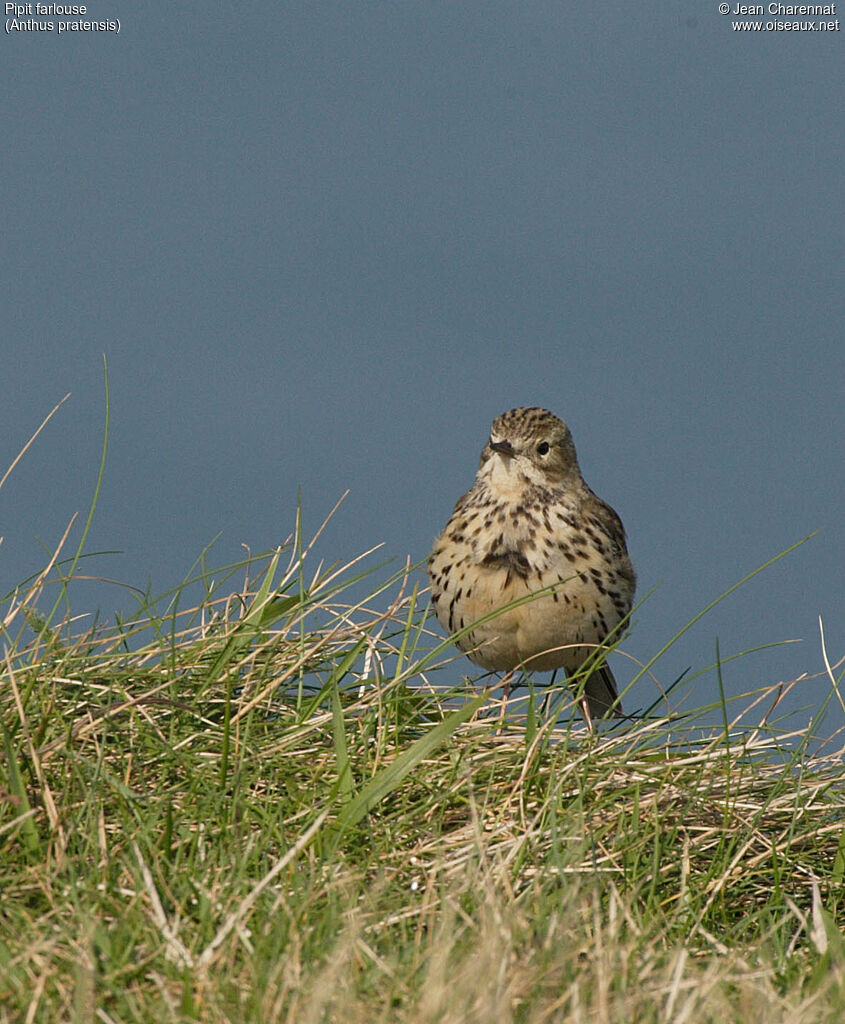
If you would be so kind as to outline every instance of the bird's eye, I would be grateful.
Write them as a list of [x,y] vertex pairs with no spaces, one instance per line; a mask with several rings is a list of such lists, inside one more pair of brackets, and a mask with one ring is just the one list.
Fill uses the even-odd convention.
[[550,449],[550,446],[548,442],[542,440],[537,446],[536,450],[539,455],[543,456],[549,453]]

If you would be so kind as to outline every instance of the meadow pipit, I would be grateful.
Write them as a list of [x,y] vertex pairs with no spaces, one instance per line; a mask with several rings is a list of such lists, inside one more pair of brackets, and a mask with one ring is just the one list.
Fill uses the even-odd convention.
[[[428,560],[433,608],[440,624],[452,634],[519,598],[552,586],[552,590],[484,622],[457,641],[458,647],[483,668],[496,671],[564,669],[569,676],[579,670],[631,609],[636,581],[620,516],[592,492],[581,475],[571,434],[564,421],[542,408],[515,408],[494,420],[472,489],[459,499]],[[621,712],[614,676],[600,658],[585,683],[582,710],[587,720]]]

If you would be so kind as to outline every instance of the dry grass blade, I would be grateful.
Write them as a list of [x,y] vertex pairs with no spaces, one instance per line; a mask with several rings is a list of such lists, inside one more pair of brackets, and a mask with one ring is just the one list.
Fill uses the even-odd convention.
[[0,480],[0,490],[17,465],[48,423],[70,396],[70,392],[62,398],[45,418],[20,451]]
[[284,869],[306,848],[322,827],[328,815],[328,811],[322,811],[313,822],[286,853],[261,880],[257,883],[235,911],[222,924],[212,940],[197,959],[198,969],[206,970],[210,967],[218,950],[235,927],[243,923],[250,913],[255,903],[263,892]]

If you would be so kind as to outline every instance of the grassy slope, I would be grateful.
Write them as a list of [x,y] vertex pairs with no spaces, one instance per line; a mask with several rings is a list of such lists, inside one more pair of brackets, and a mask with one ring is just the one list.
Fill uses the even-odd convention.
[[784,737],[771,722],[779,691],[751,694],[725,713],[722,728],[703,728],[700,719],[647,716],[589,736],[578,719],[542,713],[530,698],[500,724],[489,693],[476,700],[430,686],[451,651],[424,631],[424,610],[405,576],[387,582],[366,603],[345,605],[343,588],[356,570],[306,577],[294,544],[286,570],[273,555],[236,592],[235,567],[221,573],[197,609],[155,613],[149,604],[137,622],[88,633],[53,627],[35,613],[42,582],[6,601],[0,700],[4,753],[0,763],[0,1021],[505,1021],[841,1021],[845,1016],[845,793],[841,752],[809,756],[810,730]]

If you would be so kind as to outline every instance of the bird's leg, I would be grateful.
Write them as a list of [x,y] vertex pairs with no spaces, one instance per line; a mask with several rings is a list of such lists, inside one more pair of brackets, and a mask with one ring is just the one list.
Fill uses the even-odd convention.
[[514,670],[509,670],[504,676],[502,680],[503,692],[502,696],[501,709],[499,719],[498,731],[501,732],[504,726],[504,717],[508,702],[511,683],[514,675]]
[[590,713],[589,702],[585,694],[582,694],[579,698],[578,702],[581,713],[589,732],[594,733],[596,728]]
[[548,715],[550,708],[552,697],[552,692],[558,669],[554,668],[541,706],[541,715],[544,717]]

